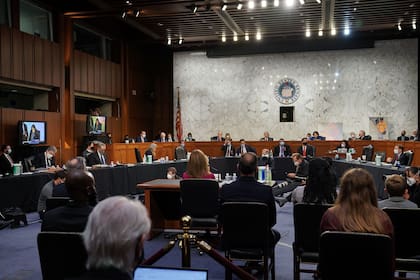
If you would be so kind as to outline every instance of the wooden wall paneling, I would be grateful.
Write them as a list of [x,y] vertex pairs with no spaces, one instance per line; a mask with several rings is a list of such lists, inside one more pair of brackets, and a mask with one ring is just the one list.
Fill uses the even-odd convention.
[[80,60],[81,60],[80,56],[80,52],[76,51],[74,51],[74,69],[73,73],[74,89],[76,91],[81,91],[81,64]]
[[112,75],[111,84],[111,96],[113,97],[117,97],[117,64],[113,63],[111,63],[111,77]]
[[64,77],[62,75],[64,67],[63,59],[61,55],[61,48],[60,44],[52,43],[52,60],[53,62],[51,68],[52,66],[52,85],[58,87],[62,86],[61,85],[61,81]]
[[107,132],[111,132],[112,134],[112,139],[113,143],[115,141],[116,143],[121,142],[122,138],[122,131],[121,126],[122,128],[122,123],[121,118],[112,117],[108,117],[107,120],[107,129],[106,127]]
[[23,116],[24,120],[33,121],[44,121],[44,113],[41,111],[24,110]]
[[101,61],[98,57],[94,57],[94,70],[95,68],[94,77],[94,93],[99,94],[101,91]]
[[80,66],[80,71],[81,71],[80,75],[81,79],[80,83],[80,90],[83,92],[88,92],[87,79],[88,81],[88,68],[87,70],[88,64],[88,55],[82,52],[80,54],[80,62],[79,60]]
[[95,60],[94,56],[90,55],[88,55],[87,58],[87,90],[89,93],[93,93],[95,92],[94,87],[95,89],[95,80],[94,82],[95,76]]
[[43,69],[44,73],[44,80],[43,84],[47,85],[51,85],[52,83],[52,73],[53,69],[52,52],[52,46],[50,41],[46,40],[42,40],[43,50],[43,59],[44,65]]
[[8,28],[4,26],[0,26],[0,76],[8,78],[11,78],[12,58],[12,52],[11,29]]
[[23,62],[24,64],[23,57],[23,33],[15,29],[12,29],[12,78],[16,80],[23,80]]
[[63,136],[62,138],[61,127],[61,118],[60,113],[50,112],[44,112],[44,119],[47,123],[47,144],[50,145],[54,145],[57,147],[58,151],[56,157],[56,164],[62,164],[62,155],[63,149],[68,149],[71,147],[72,143],[65,143],[64,138]]
[[106,88],[106,81],[107,77],[106,72],[106,61],[102,59],[100,59],[100,70],[99,68],[100,74],[100,83],[99,94],[102,95],[107,95],[105,94]]
[[2,137],[2,143],[6,143],[14,146],[18,144],[18,129],[17,125],[19,120],[23,120],[24,119],[24,115],[23,114],[24,110],[13,109],[9,108],[2,108],[1,113],[2,114],[1,119],[1,124],[0,129]]
[[116,78],[115,76],[116,82],[116,90],[115,97],[120,98],[124,97],[123,96],[122,79],[122,64],[116,64]]
[[73,124],[74,122],[74,141],[73,145],[75,146],[74,155],[80,155],[82,151],[83,151],[85,147],[83,147],[84,143],[83,142],[83,136],[86,136],[86,121],[87,115],[85,114],[75,114]]
[[42,40],[38,38],[34,38],[34,82],[41,84],[43,84],[44,79],[43,76],[43,69],[45,65],[44,63],[43,54],[43,47]]
[[23,78],[25,81],[34,82],[34,37],[31,35],[24,33],[23,34],[23,67],[24,73]]
[[113,96],[112,91],[112,80],[113,78],[112,73],[113,63],[108,61],[106,61],[106,85],[105,94],[110,97],[112,97]]

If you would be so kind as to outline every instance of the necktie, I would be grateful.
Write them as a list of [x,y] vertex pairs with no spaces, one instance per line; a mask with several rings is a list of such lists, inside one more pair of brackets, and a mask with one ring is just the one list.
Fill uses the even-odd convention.
[[282,146],[280,146],[280,155],[278,156],[283,157],[284,157],[284,147]]
[[242,153],[241,151],[242,154],[246,153],[246,149],[244,145],[242,145]]
[[103,155],[100,155],[101,160],[101,164],[105,164],[105,160]]
[[226,152],[226,156],[230,156],[230,146],[228,146]]
[[5,154],[5,155],[9,162],[12,167],[13,165],[13,161],[9,155],[10,154]]
[[303,156],[306,156],[306,146],[303,146],[302,153],[303,151]]

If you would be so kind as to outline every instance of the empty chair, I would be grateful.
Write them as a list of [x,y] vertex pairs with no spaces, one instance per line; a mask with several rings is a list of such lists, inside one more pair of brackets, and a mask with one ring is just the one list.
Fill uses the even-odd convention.
[[393,249],[393,242],[390,236],[381,234],[350,232],[326,231],[320,235],[319,260],[319,269],[322,280],[347,280],[362,279],[369,280],[373,279],[390,280],[394,279],[394,273],[393,264],[394,260]]
[[[300,280],[300,272],[309,273],[314,273],[317,271],[316,266],[319,259],[319,247],[320,225],[321,218],[327,209],[333,205],[329,204],[325,205],[321,204],[298,203],[294,205],[293,215],[294,221],[294,234],[295,236],[293,244],[293,255],[294,277],[295,280]],[[311,269],[310,267],[302,268],[301,263],[312,264],[315,266]]]
[[[257,202],[225,202],[222,206],[221,215],[222,229],[223,227],[222,238],[222,248],[225,252],[225,256],[231,261],[237,260],[246,261],[257,261],[263,263],[264,279],[268,279],[269,274],[271,271],[271,279],[275,280],[275,247],[272,243],[272,236],[271,227],[269,221],[269,212],[268,207],[265,203]],[[226,268],[225,279],[231,279],[231,272]]]
[[33,163],[33,162],[35,158],[35,156],[29,156],[31,157],[24,158],[23,162],[24,164],[24,172],[30,172],[34,170],[35,168],[34,164]]
[[405,272],[413,272],[420,273],[420,243],[418,239],[420,235],[420,224],[417,222],[420,221],[420,208],[409,209],[395,208],[384,208],[383,210],[389,215],[394,227],[395,265],[396,271],[400,272],[400,276],[403,276]]
[[134,148],[134,149],[136,160],[137,163],[141,163],[143,161],[141,155],[141,154],[138,148]]
[[85,266],[87,258],[87,254],[83,242],[82,235],[79,233],[55,232],[39,232],[37,238],[37,243],[43,280],[59,280],[73,277],[77,277],[84,273],[86,270]]
[[410,150],[407,151],[403,153],[406,155],[407,159],[407,166],[411,166],[411,164],[413,160],[414,152]]
[[372,161],[373,155],[373,146],[371,145],[367,145],[369,146],[364,146],[362,151],[362,155],[365,155],[366,156],[366,160],[368,161]]
[[46,199],[46,211],[48,211],[58,207],[67,205],[69,203],[70,199],[69,197],[52,197]]

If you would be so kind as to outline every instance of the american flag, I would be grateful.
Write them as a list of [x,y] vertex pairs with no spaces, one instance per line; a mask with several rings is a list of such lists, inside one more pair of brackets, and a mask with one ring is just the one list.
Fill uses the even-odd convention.
[[176,129],[177,137],[178,141],[181,141],[183,138],[183,131],[181,115],[180,99],[179,94],[179,86],[177,89],[177,104],[176,121]]

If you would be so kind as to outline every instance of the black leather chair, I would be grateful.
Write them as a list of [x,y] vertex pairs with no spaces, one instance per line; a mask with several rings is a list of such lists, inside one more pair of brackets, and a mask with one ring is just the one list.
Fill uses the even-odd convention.
[[48,211],[58,207],[67,205],[69,203],[70,199],[69,197],[52,197],[46,199],[46,211]]
[[386,152],[382,151],[379,151],[374,154],[381,156],[381,162],[385,162],[386,160]]
[[87,253],[84,246],[82,236],[80,233],[55,232],[39,232],[37,238],[37,243],[43,280],[60,280],[79,276],[85,272],[86,270],[85,266],[87,258]]
[[138,163],[142,163],[143,159],[142,159],[140,150],[138,148],[134,148],[134,150],[137,164]]
[[[316,273],[317,271],[316,265],[318,264],[319,256],[320,221],[324,213],[331,205],[312,204],[302,203],[298,203],[294,205],[293,215],[294,223],[294,230],[293,255],[294,277],[295,280],[300,280],[300,273]],[[300,266],[303,263],[307,264],[304,268]],[[316,266],[311,269],[308,264]]]
[[408,160],[407,161],[407,166],[411,166],[413,160],[414,152],[410,150],[407,151],[403,153],[406,155],[406,156]]
[[35,156],[30,156],[26,158],[24,158],[23,163],[24,172],[31,172],[35,169],[35,165],[34,167],[33,162],[35,158]]
[[[222,248],[225,252],[226,258],[232,262],[236,260],[245,261],[263,262],[263,267],[264,279],[267,279],[271,271],[271,279],[275,280],[275,246],[272,246],[272,236],[271,227],[269,223],[269,213],[268,207],[265,203],[255,202],[225,202],[222,206],[221,214],[222,230]],[[225,269],[225,279],[232,279],[231,271]]]
[[394,280],[394,275],[393,264],[394,260],[393,256],[393,242],[390,236],[381,234],[349,232],[326,231],[320,235],[319,264],[320,275],[322,280],[339,280],[369,279]]
[[373,157],[373,146],[371,145],[367,145],[369,146],[364,146],[362,151],[362,155],[365,155],[366,157],[366,161],[372,161]]
[[406,272],[413,272],[420,273],[420,242],[418,242],[420,234],[420,212],[420,208],[409,209],[403,208],[384,208],[383,210],[388,214],[394,226],[395,262],[395,267],[401,277],[405,277]]

